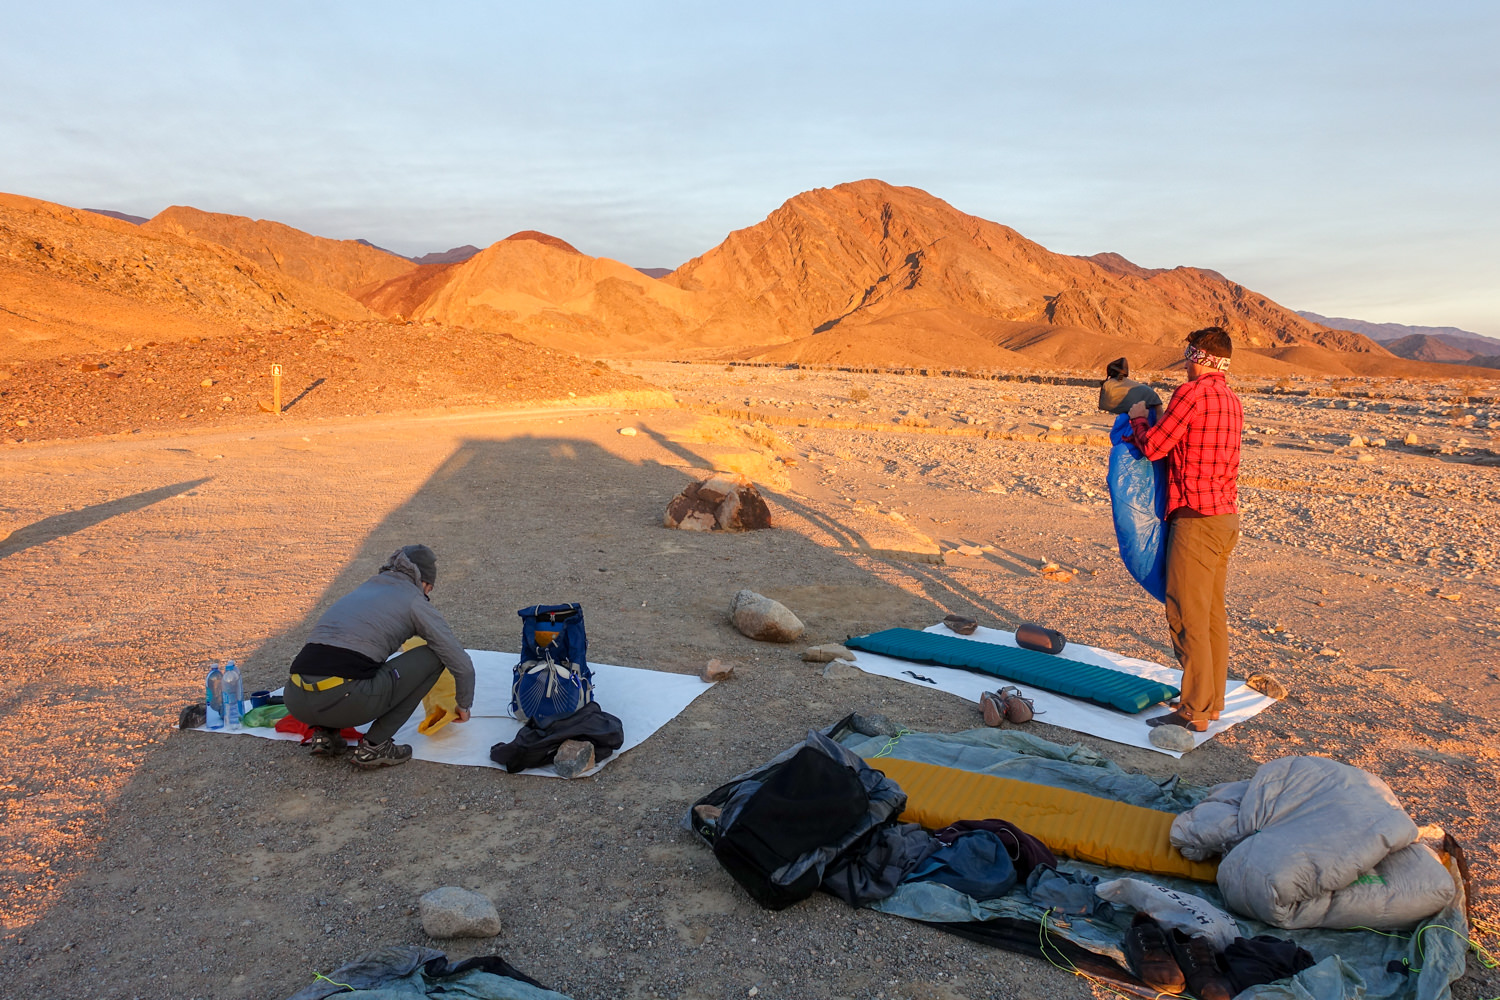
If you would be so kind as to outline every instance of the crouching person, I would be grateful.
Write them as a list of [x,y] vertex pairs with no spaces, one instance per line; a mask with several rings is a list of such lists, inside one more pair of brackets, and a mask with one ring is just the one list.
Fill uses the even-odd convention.
[[[345,750],[340,729],[372,723],[353,755],[354,764],[365,768],[402,764],[411,758],[411,746],[393,743],[393,735],[411,716],[446,667],[455,681],[457,710],[454,722],[467,722],[475,693],[473,664],[441,613],[429,604],[436,577],[436,554],[425,545],[408,545],[394,552],[376,575],[333,604],[315,624],[305,645],[291,665],[284,701],[291,715],[313,729],[309,741],[313,754],[326,755]],[[428,643],[386,660],[412,636],[420,636]]]

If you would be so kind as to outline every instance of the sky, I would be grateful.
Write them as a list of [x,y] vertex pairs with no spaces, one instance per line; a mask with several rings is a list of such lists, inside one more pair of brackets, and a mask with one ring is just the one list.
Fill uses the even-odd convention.
[[173,204],[280,221],[324,237],[361,238],[413,256],[535,228],[631,265],[673,267],[759,220],[797,192],[868,177],[925,189],[964,211],[1005,224],[1059,253],[1117,252],[1146,267],[1210,267],[1292,308],[1377,322],[1456,326],[1500,337],[1500,10],[1496,2],[1239,3],[1136,2],[814,3],[441,3],[116,3],[0,1],[0,191],[147,216]]

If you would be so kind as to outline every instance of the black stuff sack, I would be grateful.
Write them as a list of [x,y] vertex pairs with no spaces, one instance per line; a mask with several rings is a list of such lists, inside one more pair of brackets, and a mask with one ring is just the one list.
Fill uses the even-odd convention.
[[759,781],[744,781],[725,803],[713,844],[714,857],[761,906],[777,911],[809,897],[819,886],[823,870],[812,867],[785,885],[772,879],[776,872],[819,848],[838,842],[869,813],[870,800],[856,771],[809,745],[773,769]]

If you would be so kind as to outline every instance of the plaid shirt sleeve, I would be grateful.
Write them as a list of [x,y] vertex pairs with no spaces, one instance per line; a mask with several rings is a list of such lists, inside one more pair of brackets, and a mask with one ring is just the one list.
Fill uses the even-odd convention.
[[1238,397],[1230,390],[1223,375],[1211,372],[1178,388],[1156,427],[1148,427],[1144,419],[1131,421],[1136,442],[1148,459],[1169,458],[1168,493],[1168,513],[1185,506],[1205,516],[1237,512],[1237,482],[1244,414]]

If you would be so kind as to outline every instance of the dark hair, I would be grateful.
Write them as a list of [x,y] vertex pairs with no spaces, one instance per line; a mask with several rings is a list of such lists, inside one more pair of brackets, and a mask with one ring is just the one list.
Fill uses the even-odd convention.
[[1233,346],[1229,333],[1221,327],[1212,326],[1193,331],[1188,336],[1188,343],[1216,357],[1227,358],[1232,357]]
[[1129,373],[1129,366],[1127,358],[1121,357],[1110,362],[1107,366],[1106,371],[1107,377],[1112,379],[1128,377]]

